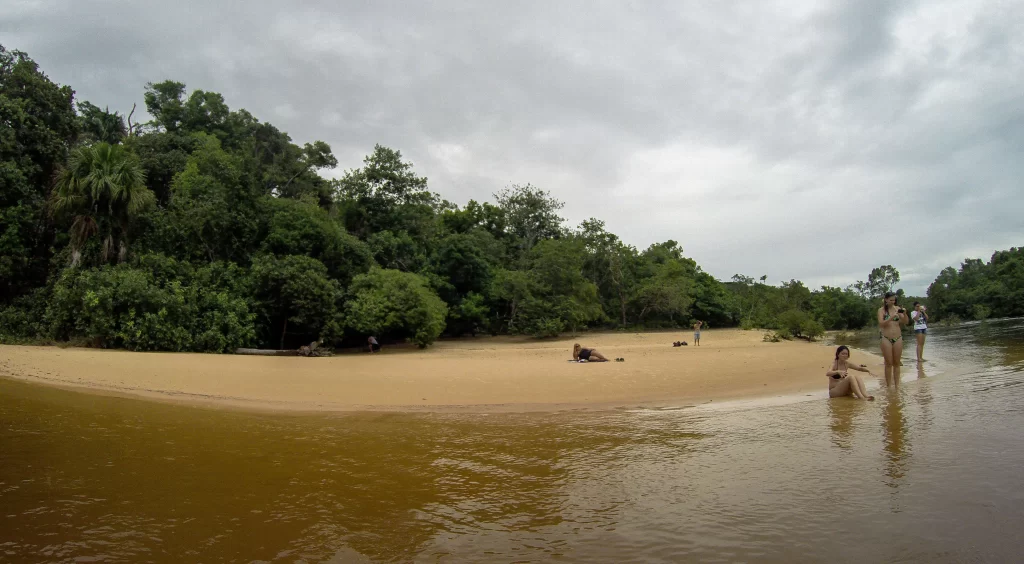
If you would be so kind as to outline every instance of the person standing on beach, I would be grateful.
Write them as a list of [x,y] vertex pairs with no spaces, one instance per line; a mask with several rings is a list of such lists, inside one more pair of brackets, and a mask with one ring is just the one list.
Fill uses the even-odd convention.
[[917,362],[924,362],[923,353],[927,330],[927,318],[925,306],[916,301],[914,303],[914,309],[910,314],[914,324],[913,326],[916,339]]
[[368,341],[369,351],[371,354],[375,352],[380,352],[381,348],[376,338],[372,335],[368,337]]
[[898,387],[900,382],[900,373],[901,359],[903,350],[902,327],[908,320],[904,309],[896,305],[896,294],[888,291],[883,297],[883,306],[878,309],[877,316],[880,334],[880,345],[885,364],[885,378],[887,386],[894,385]]
[[852,396],[858,399],[873,401],[874,397],[867,394],[865,385],[858,375],[847,373],[850,368],[871,374],[870,370],[854,364],[849,364],[850,352],[849,347],[842,345],[837,348],[833,365],[826,375],[829,379],[829,398]]
[[695,346],[699,346],[700,344],[701,328],[704,322],[699,320],[694,323],[693,327],[694,331],[694,338]]

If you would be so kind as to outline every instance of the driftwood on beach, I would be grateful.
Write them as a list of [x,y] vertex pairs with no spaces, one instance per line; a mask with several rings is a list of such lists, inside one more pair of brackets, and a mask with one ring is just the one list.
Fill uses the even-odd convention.
[[277,350],[267,349],[239,348],[235,350],[235,354],[244,355],[273,356],[293,356],[316,357],[322,357],[333,356],[333,351],[327,348],[321,348],[322,340],[318,340],[302,346],[297,350]]
[[235,354],[244,355],[273,356],[298,356],[299,354],[297,350],[279,350],[263,349],[243,348],[239,348],[234,351]]

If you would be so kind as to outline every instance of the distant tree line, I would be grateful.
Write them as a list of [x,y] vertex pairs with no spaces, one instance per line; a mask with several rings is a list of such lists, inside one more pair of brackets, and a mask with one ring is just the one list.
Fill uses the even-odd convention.
[[[332,181],[318,173],[338,166],[329,146],[321,141],[297,145],[287,134],[243,110],[230,110],[220,93],[192,90],[175,81],[146,84],[143,101],[152,120],[144,123],[85,101],[75,103],[72,89],[52,83],[25,53],[0,48],[0,340],[7,342],[62,341],[134,350],[227,352],[239,347],[289,348],[318,339],[337,346],[364,342],[366,334],[426,346],[442,335],[519,334],[543,337],[596,328],[682,328],[699,319],[714,327],[764,327],[812,338],[827,329],[859,328],[873,323],[874,298],[897,283],[900,275],[890,266],[877,268],[864,284],[811,291],[796,279],[776,287],[740,274],[723,283],[705,272],[672,240],[640,250],[621,241],[597,218],[569,228],[560,214],[563,204],[546,191],[528,184],[503,188],[489,201],[455,205],[433,192],[397,150],[377,145],[361,166]],[[1015,249],[994,256],[991,266],[968,261],[960,272],[946,269],[928,291],[938,313],[963,316],[1021,310],[1021,253]]]
[[927,290],[932,319],[981,320],[991,317],[1015,317],[1024,316],[1024,247],[1014,247],[1008,250],[994,252],[988,264],[979,259],[966,259],[958,270],[951,267],[944,268]]

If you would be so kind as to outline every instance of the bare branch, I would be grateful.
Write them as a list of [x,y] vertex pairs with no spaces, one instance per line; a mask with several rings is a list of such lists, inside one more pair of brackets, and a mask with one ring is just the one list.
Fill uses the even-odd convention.
[[127,118],[128,128],[128,136],[135,136],[137,131],[141,126],[141,124],[132,124],[132,117],[136,109],[137,104],[133,103],[133,107],[132,110]]

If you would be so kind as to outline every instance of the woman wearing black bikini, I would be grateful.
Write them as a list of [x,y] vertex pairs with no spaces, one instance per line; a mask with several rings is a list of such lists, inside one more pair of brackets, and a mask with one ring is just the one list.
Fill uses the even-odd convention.
[[576,343],[573,348],[573,360],[579,361],[580,360],[586,360],[589,362],[607,362],[609,360],[594,349],[582,348],[580,344]]
[[887,387],[891,385],[898,386],[900,382],[900,368],[903,349],[902,332],[901,326],[909,321],[903,308],[896,305],[896,294],[888,291],[883,298],[883,307],[878,308],[877,315],[880,334],[879,341],[885,364],[885,378]]
[[837,348],[833,365],[826,375],[829,379],[829,398],[852,396],[858,399],[873,401],[875,398],[866,393],[866,388],[861,378],[857,375],[848,373],[849,369],[864,372],[871,373],[869,369],[849,363],[850,351],[847,346],[843,345]]

